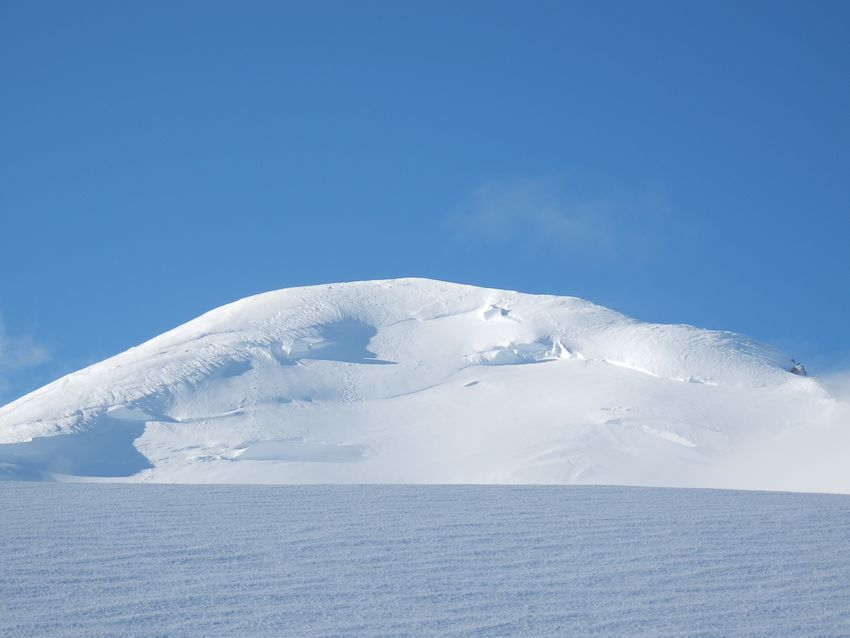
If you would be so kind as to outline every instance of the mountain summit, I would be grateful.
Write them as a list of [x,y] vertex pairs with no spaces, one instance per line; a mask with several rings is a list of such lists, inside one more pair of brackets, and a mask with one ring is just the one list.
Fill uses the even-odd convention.
[[847,428],[838,423],[847,406],[830,396],[817,380],[792,374],[792,359],[770,347],[740,335],[685,326],[643,323],[578,298],[526,294],[420,279],[397,279],[291,288],[250,297],[219,308],[130,350],[67,376],[0,408],[0,476],[25,479],[269,483],[586,483],[850,491],[839,448],[847,449]]

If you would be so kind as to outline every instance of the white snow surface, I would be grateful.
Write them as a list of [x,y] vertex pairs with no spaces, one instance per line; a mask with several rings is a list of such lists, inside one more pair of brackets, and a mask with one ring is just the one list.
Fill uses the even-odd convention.
[[850,446],[850,408],[815,379],[791,375],[789,356],[741,335],[686,326],[644,323],[577,298],[527,294],[420,279],[398,279],[291,288],[254,296],[223,306],[130,350],[67,376],[0,408],[0,476],[15,479],[89,480],[206,483],[576,483],[850,492],[846,453]]
[[588,486],[397,486],[69,485],[0,482],[0,636],[53,638],[112,637],[446,636],[817,637],[850,636],[850,496],[836,495]]

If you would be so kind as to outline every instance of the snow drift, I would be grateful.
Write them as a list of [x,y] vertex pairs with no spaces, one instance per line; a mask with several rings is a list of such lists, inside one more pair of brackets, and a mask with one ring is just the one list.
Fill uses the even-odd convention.
[[126,352],[72,374],[0,408],[0,474],[6,478],[178,482],[333,483],[580,483],[755,488],[850,492],[850,472],[844,469],[850,424],[847,403],[834,397],[815,379],[791,375],[789,356],[740,335],[685,326],[643,323],[577,298],[523,294],[420,279],[399,279],[285,289],[247,298],[217,309]]
[[51,638],[146,638],[168,636],[203,638],[312,636],[441,636],[449,638],[511,637],[581,637],[680,638],[685,637],[834,638],[850,636],[850,498],[835,495],[611,487],[322,485],[270,486],[55,485],[43,483],[0,483],[0,636]]

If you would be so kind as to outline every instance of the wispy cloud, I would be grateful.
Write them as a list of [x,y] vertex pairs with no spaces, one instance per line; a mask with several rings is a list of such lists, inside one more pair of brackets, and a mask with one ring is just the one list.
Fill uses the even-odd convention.
[[625,193],[621,189],[589,187],[586,180],[559,177],[488,182],[479,186],[447,221],[459,239],[503,243],[522,242],[537,248],[561,250],[583,255],[596,254],[608,259],[612,256],[638,258],[656,254],[661,242],[674,236],[687,233],[688,228],[681,215],[674,217],[664,197],[657,192]]
[[0,404],[4,403],[8,393],[12,389],[15,376],[26,370],[34,368],[51,360],[49,350],[43,345],[39,343],[30,335],[9,335],[1,318],[0,320]]
[[817,374],[818,378],[834,398],[843,403],[845,407],[844,420],[843,426],[850,426],[850,349],[833,353],[831,357],[825,361],[821,369]]
[[[850,405],[850,370],[835,372],[831,372],[820,377],[821,381],[833,397],[849,405]],[[850,416],[844,425],[850,424]]]

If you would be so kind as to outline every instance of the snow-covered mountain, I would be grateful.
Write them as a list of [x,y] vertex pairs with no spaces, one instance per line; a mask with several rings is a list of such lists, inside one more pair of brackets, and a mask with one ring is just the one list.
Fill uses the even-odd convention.
[[585,483],[756,488],[850,492],[848,407],[814,379],[793,375],[788,356],[743,336],[685,326],[643,323],[577,298],[522,294],[421,279],[400,279],[293,288],[258,295],[223,306],[128,351],[67,376],[0,408],[0,473],[8,478],[174,482],[345,483]]

